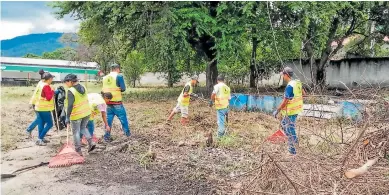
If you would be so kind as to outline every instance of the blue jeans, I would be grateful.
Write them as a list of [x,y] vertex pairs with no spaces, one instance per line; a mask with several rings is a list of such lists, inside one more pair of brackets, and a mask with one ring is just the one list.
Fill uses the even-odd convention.
[[79,152],[81,151],[81,136],[80,138],[81,133],[85,136],[88,142],[88,143],[90,147],[93,143],[91,136],[87,130],[86,131],[87,124],[89,121],[89,116],[84,117],[84,118],[76,120],[72,120],[70,121],[73,133],[73,137],[75,148],[76,151]]
[[283,130],[288,138],[288,144],[289,152],[292,154],[296,154],[295,144],[296,146],[298,142],[298,139],[295,130],[295,125],[297,117],[297,115],[291,115],[289,116],[283,116],[283,118],[281,122]]
[[[89,133],[91,137],[93,137],[94,129],[95,128],[94,125],[94,120],[89,120],[87,124],[87,128]],[[80,132],[80,137],[82,138],[83,135],[81,131]]]
[[223,109],[218,109],[217,112],[217,116],[218,132],[218,137],[224,136],[225,132],[225,126],[227,121],[226,120],[226,116],[228,113],[229,109],[227,108]]
[[40,116],[37,111],[35,111],[36,117],[34,121],[30,124],[26,131],[30,133],[34,128],[35,130],[36,125],[37,127],[38,125],[39,124],[41,119],[40,120]]
[[42,140],[50,129],[53,127],[53,123],[51,113],[51,111],[39,111],[36,113],[38,113],[40,120],[38,124],[38,138]]
[[[112,129],[112,125],[114,117],[117,116],[121,123],[123,131],[126,136],[130,136],[131,135],[129,125],[127,118],[127,115],[124,107],[121,103],[120,105],[107,105],[107,121],[110,128]],[[110,132],[106,131],[104,137],[106,140],[110,138]]]

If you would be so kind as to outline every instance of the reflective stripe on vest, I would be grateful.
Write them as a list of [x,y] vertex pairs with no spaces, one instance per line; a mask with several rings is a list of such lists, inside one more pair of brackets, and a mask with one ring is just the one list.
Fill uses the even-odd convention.
[[47,83],[41,82],[39,85],[38,89],[36,93],[37,97],[37,99],[35,103],[35,110],[38,111],[50,111],[54,110],[54,96],[51,100],[47,100],[45,97],[41,97],[44,86],[48,85]]
[[88,98],[89,104],[91,111],[91,115],[89,120],[94,120],[94,119],[100,112],[100,111],[97,106],[102,104],[106,104],[104,98],[100,95],[102,94],[94,93],[90,93],[92,94],[88,94]]
[[29,104],[35,105],[39,98],[38,90],[40,86],[43,82],[42,80],[40,81],[39,81],[30,100]]
[[295,115],[301,113],[303,110],[303,104],[302,89],[302,85],[301,81],[297,80],[292,80],[287,84],[293,87],[293,91],[294,97],[290,100],[288,100],[287,105],[281,110],[281,114],[285,116],[285,115],[292,116],[290,115]]
[[[78,120],[83,118],[91,114],[91,108],[90,110],[87,93],[85,90],[85,94],[81,94],[73,87],[67,89],[70,90],[74,96],[74,101],[71,115],[70,116],[70,120]],[[68,104],[68,91],[67,91],[66,95],[65,106],[66,108]]]
[[219,90],[217,94],[216,93],[215,102],[215,107],[217,110],[222,109],[224,109],[228,107],[229,106],[230,90],[230,89],[226,84],[222,83],[222,85]]
[[108,92],[112,93],[113,98],[110,100],[113,102],[118,102],[122,101],[122,99],[121,88],[116,86],[118,73],[116,72],[111,72],[111,73],[103,77],[103,86],[102,91],[104,92]]
[[[184,87],[180,95],[177,100],[180,105],[185,106],[189,106],[190,102],[190,95],[193,91],[193,89],[191,83],[192,82],[187,82]],[[190,88],[188,94],[188,96],[184,97],[184,91],[185,87],[186,87],[189,86]]]

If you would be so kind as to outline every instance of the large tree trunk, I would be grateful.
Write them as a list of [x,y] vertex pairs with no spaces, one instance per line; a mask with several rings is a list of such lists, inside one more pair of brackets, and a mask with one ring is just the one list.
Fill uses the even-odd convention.
[[[258,73],[256,65],[256,52],[258,44],[258,41],[256,37],[253,37],[252,40],[252,49],[250,65],[250,88],[256,88],[256,78],[258,77]],[[254,28],[253,31],[254,34],[256,32]]]
[[208,64],[206,70],[206,86],[208,94],[209,95],[211,94],[213,90],[213,86],[216,84],[217,80],[218,73],[217,64],[217,60],[214,60],[209,63]]
[[167,78],[168,82],[168,87],[173,87],[173,83],[174,85],[173,80],[173,76],[171,71],[168,71],[168,80]]

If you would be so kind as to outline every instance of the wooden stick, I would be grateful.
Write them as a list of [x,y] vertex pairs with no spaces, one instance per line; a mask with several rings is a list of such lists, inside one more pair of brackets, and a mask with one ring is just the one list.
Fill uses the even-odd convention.
[[368,171],[369,167],[370,168],[378,161],[378,157],[371,160],[368,160],[365,164],[360,167],[355,169],[351,169],[345,172],[345,176],[350,179],[364,174]]

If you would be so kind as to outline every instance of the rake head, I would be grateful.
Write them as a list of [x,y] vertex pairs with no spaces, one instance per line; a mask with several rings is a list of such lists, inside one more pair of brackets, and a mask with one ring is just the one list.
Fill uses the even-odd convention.
[[278,130],[276,132],[267,138],[267,142],[268,141],[274,144],[281,143],[283,143],[287,141],[287,137],[286,136],[283,132],[284,131]]
[[84,157],[79,155],[75,150],[73,145],[69,144],[65,144],[61,149],[59,153],[50,160],[49,163],[48,167],[51,168],[64,167],[68,167],[75,164],[81,164],[85,162],[85,161]]

